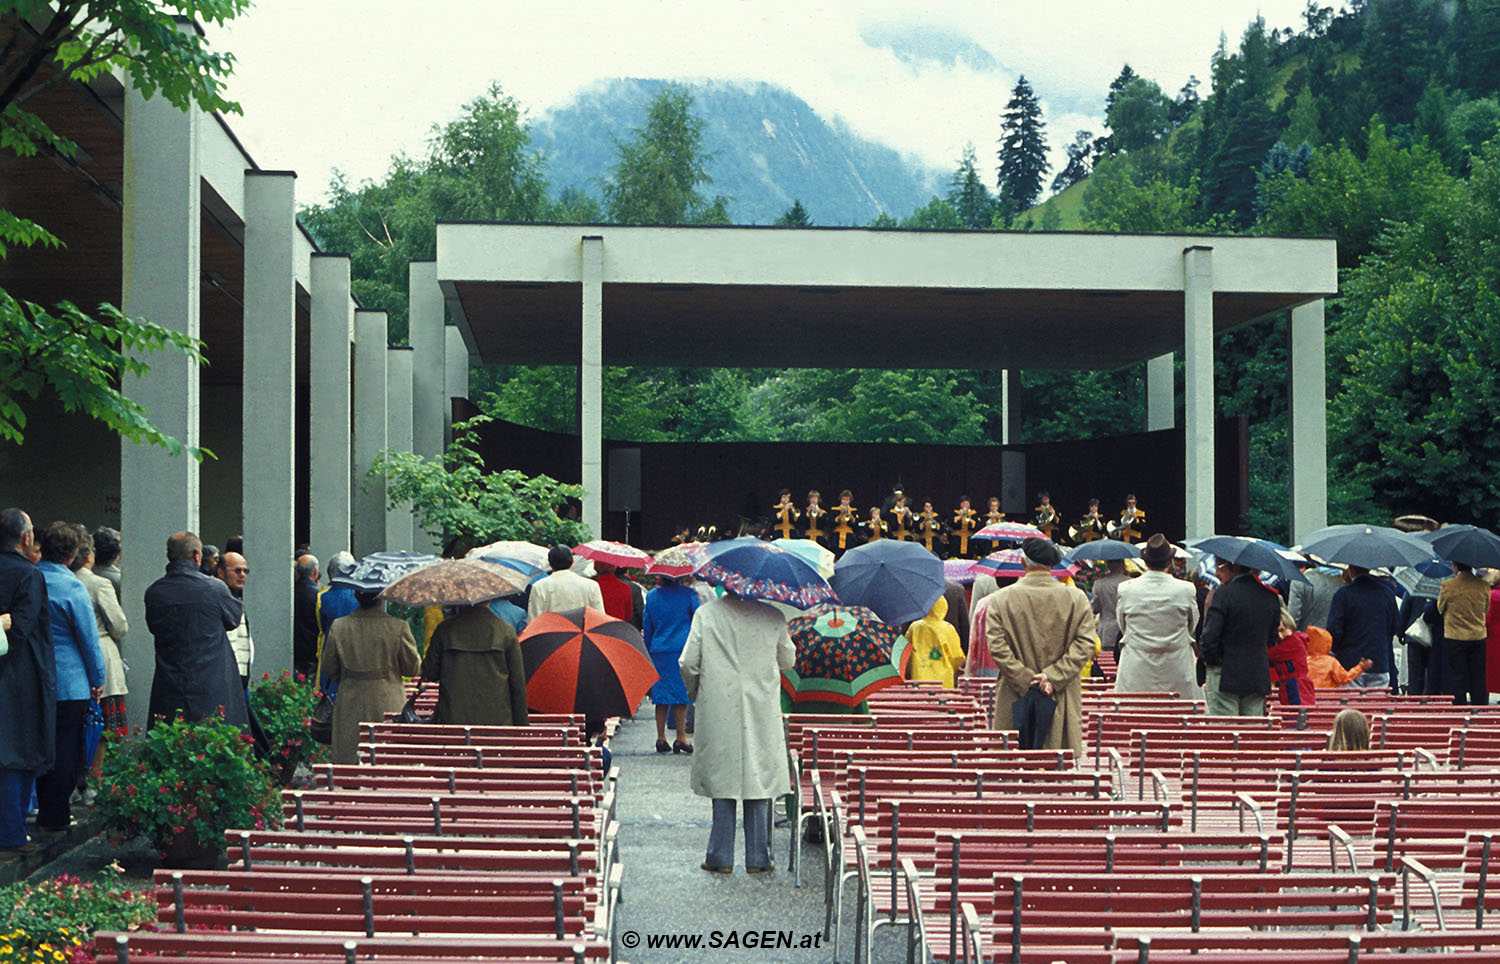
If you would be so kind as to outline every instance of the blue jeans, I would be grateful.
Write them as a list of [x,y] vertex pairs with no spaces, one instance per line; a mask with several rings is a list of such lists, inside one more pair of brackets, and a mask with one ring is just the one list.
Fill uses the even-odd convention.
[[[772,866],[769,841],[770,799],[743,800],[743,816],[745,843],[746,869],[763,869]],[[705,862],[712,867],[732,867],[734,863],[734,839],[736,827],[736,800],[729,798],[713,798],[713,819]]]
[[29,808],[35,776],[34,772],[8,769],[0,769],[0,847],[19,847],[28,842],[25,826],[27,812]]
[[1353,680],[1350,685],[1354,687],[1362,687],[1388,689],[1390,685],[1390,673],[1365,672]]

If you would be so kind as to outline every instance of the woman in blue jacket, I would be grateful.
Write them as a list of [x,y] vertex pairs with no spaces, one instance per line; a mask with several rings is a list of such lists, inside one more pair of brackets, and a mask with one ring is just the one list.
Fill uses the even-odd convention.
[[[678,662],[686,643],[693,616],[700,604],[700,597],[690,585],[691,576],[680,580],[662,578],[658,587],[647,594],[643,619],[644,641],[660,678],[649,692],[655,708],[657,732],[656,751],[692,754],[693,747],[686,739],[685,727],[689,700]],[[666,740],[665,730],[668,711],[675,708],[676,741],[669,745]]]

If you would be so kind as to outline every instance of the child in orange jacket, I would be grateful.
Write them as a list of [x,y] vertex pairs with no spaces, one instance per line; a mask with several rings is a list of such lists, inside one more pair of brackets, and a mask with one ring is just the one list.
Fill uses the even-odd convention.
[[1345,669],[1339,661],[1331,655],[1332,637],[1325,628],[1313,626],[1307,630],[1307,659],[1308,675],[1316,688],[1335,688],[1345,686],[1368,670],[1372,664],[1368,658],[1362,659],[1353,669]]

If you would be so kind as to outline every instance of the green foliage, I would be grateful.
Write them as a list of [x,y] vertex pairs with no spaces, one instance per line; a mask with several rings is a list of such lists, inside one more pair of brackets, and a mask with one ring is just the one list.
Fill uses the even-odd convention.
[[1093,149],[1092,132],[1085,130],[1080,130],[1075,133],[1074,142],[1065,148],[1067,161],[1062,171],[1057,174],[1051,185],[1052,193],[1057,194],[1086,179],[1089,175],[1091,167],[1090,156]]
[[95,932],[147,929],[155,922],[157,907],[153,890],[148,887],[130,887],[116,865],[110,865],[89,881],[67,873],[32,884],[21,882],[0,889],[0,964],[58,964],[62,962],[92,962],[94,958],[92,942]]
[[1224,218],[1216,215],[1205,222],[1200,219],[1199,189],[1196,177],[1183,187],[1176,186],[1165,179],[1142,177],[1139,166],[1120,158],[1106,158],[1100,160],[1085,186],[1082,211],[1083,222],[1087,230],[1150,233],[1215,233],[1231,228]]
[[1020,439],[1027,442],[1039,442],[1106,437],[1143,430],[1145,403],[1144,365],[1136,365],[1111,371],[1080,371],[1024,370],[1011,376],[1017,380],[1021,411]]
[[575,545],[591,538],[585,525],[558,517],[555,507],[585,496],[582,487],[560,483],[544,475],[529,477],[517,470],[487,471],[477,448],[479,427],[492,419],[483,415],[454,425],[453,436],[443,459],[433,459],[410,453],[383,450],[371,469],[371,477],[386,476],[388,501],[392,507],[410,504],[424,530],[442,543],[457,537],[474,546],[500,540],[519,540],[546,544],[563,543]]
[[[221,25],[245,10],[249,0],[121,0],[108,4],[71,0],[53,3],[23,0],[10,3],[0,16],[13,39],[0,50],[0,148],[23,158],[47,152],[67,159],[76,156],[76,145],[50,128],[41,117],[25,108],[32,98],[58,83],[89,80],[111,70],[121,70],[145,97],[161,96],[179,109],[194,105],[207,111],[234,112],[239,107],[225,96],[225,84],[235,62],[232,54],[214,51],[197,31],[178,29],[179,18]],[[141,318],[131,318],[106,303],[91,314],[68,301],[50,309],[19,298],[0,287],[0,439],[24,443],[26,421],[21,402],[54,395],[68,411],[85,413],[132,442],[163,446],[173,453],[202,457],[204,450],[188,448],[156,427],[148,411],[120,392],[121,375],[142,375],[149,369],[143,358],[157,351],[180,352],[201,365],[201,343]],[[43,226],[0,209],[0,259],[16,246],[60,248],[62,243]],[[39,30],[21,29],[22,20],[43,24]]]
[[286,671],[274,678],[267,674],[251,684],[248,693],[249,708],[258,721],[275,756],[273,761],[287,773],[297,765],[326,762],[331,754],[328,747],[313,740],[310,735],[310,719],[320,695],[316,687],[300,676],[294,677],[290,671]]
[[771,441],[919,442],[937,444],[973,444],[984,440],[983,407],[971,392],[961,389],[956,373],[941,371],[879,370],[875,371],[793,369],[763,381],[747,391],[739,420],[746,439]]
[[1156,143],[1172,129],[1172,102],[1155,82],[1142,77],[1134,77],[1115,94],[1106,112],[1106,123],[1111,129],[1112,151],[1129,153]]
[[1046,156],[1045,127],[1039,100],[1023,74],[1018,79],[1002,117],[1002,135],[998,154],[999,164],[997,199],[1001,212],[1007,219],[1032,207],[1041,195],[1045,176],[1050,166]]
[[966,227],[957,210],[946,200],[935,196],[923,207],[918,209],[900,222],[899,227],[911,229],[937,229],[956,230]]
[[612,222],[623,224],[728,224],[727,199],[721,196],[708,199],[698,189],[712,182],[705,165],[709,159],[702,147],[703,121],[692,111],[693,95],[684,87],[668,84],[649,105],[646,124],[616,145],[618,160],[604,188],[604,204]]
[[1268,101],[1272,88],[1271,55],[1275,42],[1267,32],[1263,18],[1257,17],[1244,33],[1238,53],[1229,56],[1221,46],[1213,65],[1214,96],[1202,108],[1203,122],[1199,148],[1201,168],[1200,210],[1204,217],[1222,213],[1241,225],[1248,225],[1253,216],[1257,172],[1279,131]]
[[773,223],[779,226],[805,227],[812,224],[807,210],[799,199],[794,199],[793,205]]
[[947,202],[956,215],[961,226],[973,229],[984,229],[990,227],[996,212],[996,204],[978,172],[976,155],[972,144],[967,144],[958,165],[951,178]]
[[221,845],[225,831],[232,828],[257,829],[281,826],[279,791],[267,769],[255,759],[251,737],[219,716],[196,721],[159,722],[146,733],[132,738],[120,733],[106,734],[107,748],[97,789],[97,808],[107,832],[118,839],[146,835],[161,849],[173,839],[185,836],[204,844]]

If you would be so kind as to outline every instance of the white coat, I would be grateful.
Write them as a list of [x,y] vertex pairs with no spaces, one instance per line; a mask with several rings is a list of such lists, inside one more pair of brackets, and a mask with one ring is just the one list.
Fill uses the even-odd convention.
[[1161,571],[1148,571],[1140,576],[1119,584],[1116,614],[1120,629],[1122,650],[1114,689],[1118,692],[1176,692],[1186,699],[1203,699],[1202,690],[1196,682],[1196,660],[1191,632],[1198,619],[1195,590],[1192,584]]
[[569,570],[558,570],[538,580],[531,585],[527,616],[529,622],[546,612],[562,612],[578,608],[592,607],[602,613],[604,609],[603,599],[598,583]]
[[688,694],[696,705],[695,749],[690,783],[695,794],[718,799],[759,800],[789,792],[790,782],[780,703],[781,672],[794,666],[795,652],[784,617],[774,608],[762,602],[727,595],[697,608],[679,663]]

